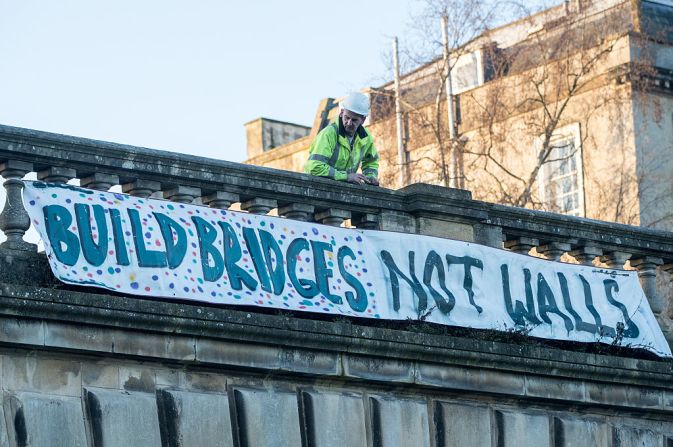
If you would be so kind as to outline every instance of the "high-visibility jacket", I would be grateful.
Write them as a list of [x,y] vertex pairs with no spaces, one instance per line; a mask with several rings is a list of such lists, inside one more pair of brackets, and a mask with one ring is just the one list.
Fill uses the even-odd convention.
[[339,117],[338,122],[334,122],[320,131],[312,143],[309,150],[309,157],[304,168],[305,173],[317,176],[326,177],[337,180],[346,181],[348,173],[356,173],[361,164],[363,174],[368,178],[378,179],[379,158],[373,143],[373,138],[363,126],[359,126],[355,134],[352,145],[349,142],[348,137]]

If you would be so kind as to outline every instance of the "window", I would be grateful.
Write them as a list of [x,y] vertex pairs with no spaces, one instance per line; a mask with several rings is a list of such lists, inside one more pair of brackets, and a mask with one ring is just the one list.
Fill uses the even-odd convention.
[[[554,134],[551,141],[551,150],[546,162],[541,166],[538,184],[540,196],[547,210],[568,215],[585,216],[581,146],[579,123],[559,128]],[[537,145],[539,154],[541,138]]]
[[483,67],[481,62],[481,51],[479,50],[469,53],[460,55],[454,63],[451,72],[451,79],[453,94],[455,95],[480,85],[484,83]]

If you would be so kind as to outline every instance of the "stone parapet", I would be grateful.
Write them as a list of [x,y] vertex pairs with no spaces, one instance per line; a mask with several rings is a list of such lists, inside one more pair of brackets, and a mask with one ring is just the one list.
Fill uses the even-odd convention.
[[[411,185],[399,190],[353,185],[291,172],[193,156],[0,125],[0,161],[6,178],[7,202],[0,220],[0,227],[9,239],[0,248],[0,264],[7,267],[4,271],[13,271],[23,253],[31,257],[37,248],[22,239],[29,225],[19,197],[21,185],[17,180],[30,172],[38,172],[38,177],[49,181],[64,182],[74,178],[98,189],[106,189],[116,185],[134,195],[160,197],[181,203],[205,204],[211,207],[234,207],[256,213],[281,213],[287,217],[338,225],[345,219],[352,226],[436,236],[473,242],[554,259],[606,266],[613,268],[636,267],[653,308],[669,341],[673,339],[671,316],[671,287],[656,287],[670,282],[670,276],[659,267],[673,264],[673,234],[631,226],[511,207],[472,200],[470,192],[424,184]],[[23,278],[49,276],[38,272],[6,275],[2,280],[21,283]],[[303,209],[301,213],[287,212],[294,209]],[[658,263],[640,261],[655,258]]]

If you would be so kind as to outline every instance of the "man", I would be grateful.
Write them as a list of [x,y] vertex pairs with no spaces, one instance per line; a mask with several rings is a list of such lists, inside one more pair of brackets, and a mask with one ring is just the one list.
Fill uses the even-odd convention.
[[[378,155],[373,143],[373,138],[362,124],[369,113],[369,101],[366,95],[358,92],[353,92],[340,104],[341,108],[338,120],[320,131],[310,146],[309,157],[304,169],[307,174],[358,184],[378,185]],[[356,172],[362,164],[362,173]]]

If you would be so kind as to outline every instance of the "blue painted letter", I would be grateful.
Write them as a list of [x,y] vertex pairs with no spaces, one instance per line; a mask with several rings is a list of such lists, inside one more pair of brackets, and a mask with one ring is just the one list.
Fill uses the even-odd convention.
[[109,212],[113,235],[116,257],[118,265],[128,266],[130,263],[127,250],[126,249],[124,233],[121,224],[121,215],[119,209],[110,208]]
[[80,251],[79,241],[76,235],[68,229],[72,222],[72,217],[69,211],[65,207],[58,205],[48,205],[43,208],[46,230],[50,245],[57,259],[62,263],[66,265],[72,266],[76,264]]
[[74,205],[75,213],[83,256],[91,266],[100,266],[105,260],[107,255],[108,241],[108,231],[103,207],[99,205],[92,205],[98,236],[98,243],[94,242],[93,233],[93,229],[91,223],[91,215],[89,205],[79,203]]
[[143,230],[138,210],[132,209],[128,209],[128,213],[131,224],[133,237],[137,255],[139,267],[165,267],[167,264],[166,253],[161,251],[156,251],[147,249],[143,237]]
[[225,222],[220,221],[219,224],[223,231],[224,259],[225,266],[229,279],[231,287],[236,290],[241,290],[243,282],[250,291],[256,290],[258,284],[253,277],[242,268],[236,264],[242,258],[242,250],[235,231],[232,226]]
[[[185,256],[187,249],[187,239],[185,230],[178,222],[161,213],[153,212],[154,215],[159,225],[164,241],[168,266],[170,269],[174,269],[181,264]],[[175,242],[173,237],[175,232]]]
[[[203,219],[197,216],[191,216],[196,229],[199,242],[201,262],[204,280],[212,282],[217,280],[222,276],[224,269],[223,257],[214,245],[217,235],[217,229]],[[211,258],[213,262],[211,266]]]

